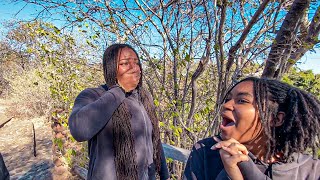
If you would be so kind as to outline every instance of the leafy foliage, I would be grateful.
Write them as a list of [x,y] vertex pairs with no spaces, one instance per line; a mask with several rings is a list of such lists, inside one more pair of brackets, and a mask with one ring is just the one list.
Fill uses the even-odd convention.
[[[10,82],[11,88],[9,94],[16,98],[17,103],[21,105],[26,104],[28,112],[23,113],[29,116],[36,115],[49,115],[53,123],[58,123],[68,130],[68,119],[75,97],[82,90],[87,87],[97,86],[102,80],[102,74],[99,69],[99,64],[89,65],[87,56],[89,49],[83,44],[76,43],[77,40],[72,36],[62,32],[55,26],[49,23],[36,22],[24,23],[21,24],[10,32],[7,37],[10,41],[10,47],[12,52],[20,55],[21,59],[7,58],[5,62],[1,63],[1,67],[9,63],[16,64],[7,70],[7,75],[4,79]],[[87,165],[86,150],[86,144],[79,143],[75,142],[68,131],[66,138],[55,138],[53,142],[58,148],[57,149],[70,166],[75,161],[83,166]],[[17,46],[22,48],[15,49]],[[20,65],[23,61],[23,66]]]
[[293,68],[289,71],[291,72],[287,74],[283,77],[283,81],[287,82],[287,83],[292,85],[309,92],[316,96],[316,97],[320,98],[320,74],[315,74],[310,70],[305,71],[296,69],[297,68]]
[[[131,44],[137,49],[144,66],[144,84],[151,92],[161,120],[160,124],[163,142],[189,149],[197,140],[214,134],[218,129],[220,103],[228,87],[240,78],[247,75],[260,75],[264,67],[261,61],[268,57],[270,46],[275,43],[274,39],[287,12],[291,8],[292,2],[272,1],[263,7],[261,1],[153,1],[89,1],[85,3],[81,1],[25,0],[24,1],[45,7],[45,11],[40,11],[39,18],[45,18],[47,11],[50,17],[50,12],[62,14],[67,26],[59,28],[50,23],[38,21],[27,23],[21,23],[14,27],[7,36],[8,42],[3,42],[11,57],[9,61],[15,63],[13,76],[7,78],[11,86],[23,88],[21,84],[12,82],[20,78],[19,82],[26,81],[35,93],[36,85],[32,85],[36,79],[37,86],[44,86],[42,94],[50,95],[49,110],[54,121],[68,127],[67,121],[70,109],[77,94],[86,87],[93,87],[103,82],[99,61],[105,43],[109,45],[116,42]],[[318,93],[318,76],[312,76],[298,72],[293,72],[284,78],[288,82],[314,93]],[[72,138],[68,136],[64,146],[59,149],[71,165],[75,154],[86,162],[84,146],[77,148]],[[77,37],[64,31],[69,28],[75,30]],[[307,50],[313,47],[314,42],[309,42],[307,46],[300,46]],[[0,60],[1,66],[8,62],[6,58]],[[30,79],[23,79],[22,74],[28,74]],[[303,35],[302,31],[297,30],[295,35]],[[296,59],[290,57],[289,63],[294,63]],[[298,36],[301,42],[305,40],[302,36]],[[181,172],[172,172],[178,176]],[[311,13],[316,16],[316,10]]]

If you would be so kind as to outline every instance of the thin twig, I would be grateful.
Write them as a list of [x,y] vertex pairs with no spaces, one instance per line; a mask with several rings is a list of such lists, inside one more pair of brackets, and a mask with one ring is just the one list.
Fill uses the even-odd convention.
[[7,121],[6,121],[0,125],[0,129],[1,128],[6,124],[11,121],[14,117],[9,118]]
[[35,132],[34,123],[32,123],[33,133],[33,148],[34,152],[33,150],[34,154],[34,158],[35,157],[37,156],[36,149],[36,139]]

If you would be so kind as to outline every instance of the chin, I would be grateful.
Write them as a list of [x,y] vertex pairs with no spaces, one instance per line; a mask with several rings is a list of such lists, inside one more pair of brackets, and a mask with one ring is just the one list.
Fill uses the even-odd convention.
[[231,138],[230,135],[224,134],[226,133],[221,132],[220,135],[221,139],[224,140],[229,140]]

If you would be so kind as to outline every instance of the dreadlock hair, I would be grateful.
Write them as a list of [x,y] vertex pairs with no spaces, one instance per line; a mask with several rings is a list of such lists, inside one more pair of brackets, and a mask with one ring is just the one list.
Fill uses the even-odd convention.
[[[115,161],[116,172],[118,180],[138,180],[138,176],[136,158],[136,154],[134,144],[134,140],[130,121],[131,115],[127,107],[126,103],[123,102],[116,110],[112,116],[113,132],[113,142],[115,157],[114,161]],[[155,112],[155,108],[153,104],[152,99],[150,95],[142,86],[142,70],[140,61],[139,57],[137,53],[130,45],[126,44],[113,44],[106,49],[103,56],[103,68],[105,81],[107,86],[109,87],[117,85],[117,62],[122,49],[129,48],[134,51],[138,58],[141,71],[141,75],[139,83],[137,87],[139,99],[142,103],[151,121],[153,127],[152,132],[153,154],[153,161],[156,166],[156,172],[160,172],[161,143],[160,140],[159,122]]]
[[[249,77],[242,80],[232,87],[234,87],[241,82],[248,81],[253,81],[254,94],[258,107],[260,119],[263,126],[265,134],[268,138],[267,145],[267,152],[265,156],[268,159],[278,153],[284,154],[280,161],[285,162],[289,162],[293,160],[292,155],[295,153],[302,153],[311,149],[315,157],[317,148],[319,148],[320,120],[320,101],[315,97],[309,93],[278,80],[265,78]],[[275,128],[271,123],[270,120],[278,117],[277,116],[278,112],[284,112],[285,114],[283,124]]]

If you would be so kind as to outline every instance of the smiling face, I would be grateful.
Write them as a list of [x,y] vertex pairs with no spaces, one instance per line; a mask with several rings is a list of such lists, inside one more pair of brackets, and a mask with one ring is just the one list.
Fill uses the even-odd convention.
[[236,139],[238,141],[243,144],[249,143],[261,135],[261,131],[262,129],[260,119],[258,113],[256,102],[254,96],[253,81],[243,81],[235,86],[228,94],[224,103],[222,107],[221,115],[223,120],[220,126],[221,134],[221,139],[226,140],[232,138]]

